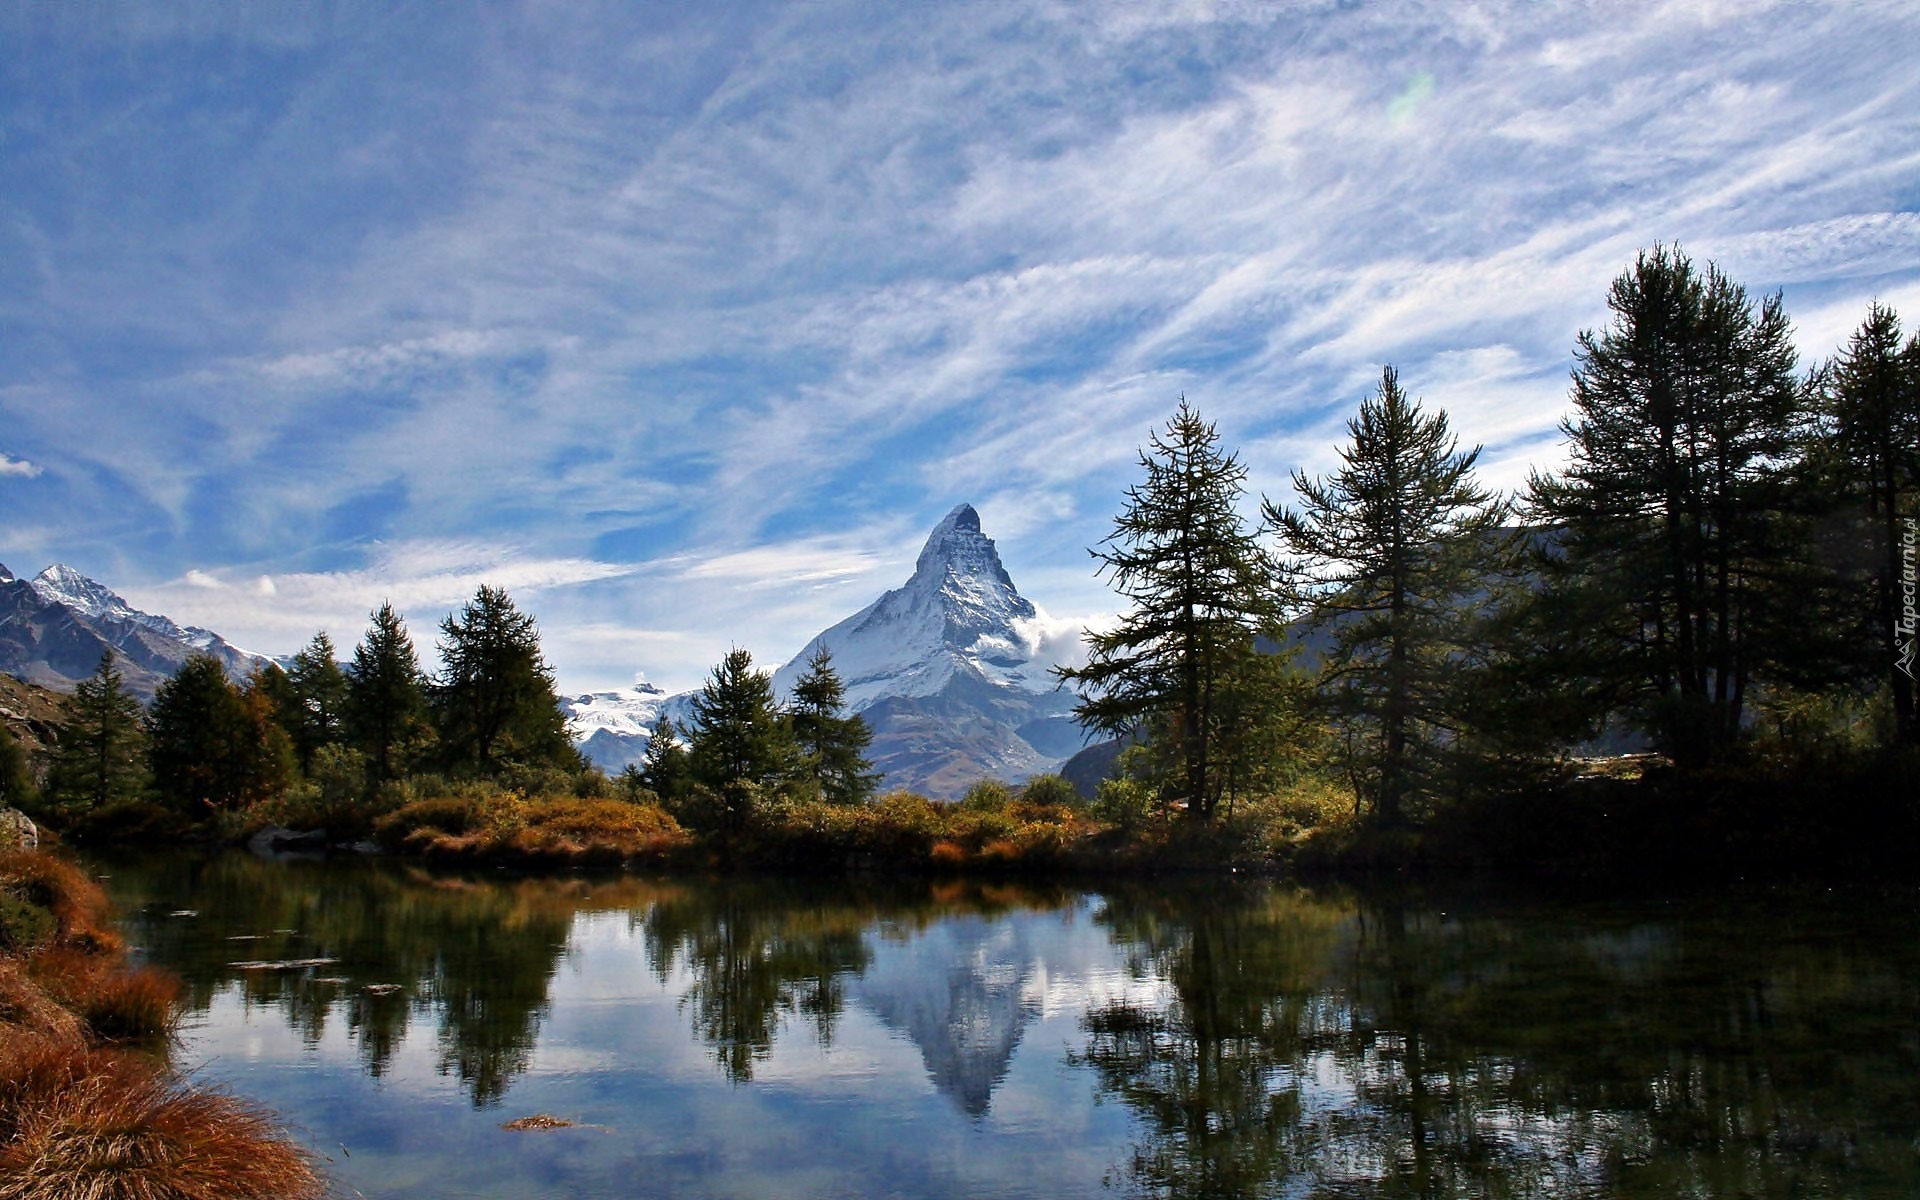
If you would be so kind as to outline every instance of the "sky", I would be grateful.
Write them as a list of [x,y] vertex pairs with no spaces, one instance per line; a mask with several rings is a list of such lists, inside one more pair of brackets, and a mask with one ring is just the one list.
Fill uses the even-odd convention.
[[1644,247],[1672,242],[1761,295],[1782,292],[1806,367],[1836,352],[1876,298],[1920,324],[1920,9],[1901,2],[1114,2],[189,4],[0,0],[0,561],[21,576],[64,561],[152,610],[267,654],[289,654],[324,629],[345,654],[383,600],[402,610],[429,664],[439,621],[487,582],[534,615],[563,690],[693,685],[735,645],[770,667],[910,573],[924,536],[958,502],[974,503],[1019,588],[1067,632],[1115,609],[1087,551],[1110,530],[1146,439],[1187,396],[1249,469],[1249,501],[1289,498],[1292,471],[1325,472],[1384,363],[1481,453],[1481,479],[1507,489],[1557,464],[1576,334],[1606,325],[1606,289]]

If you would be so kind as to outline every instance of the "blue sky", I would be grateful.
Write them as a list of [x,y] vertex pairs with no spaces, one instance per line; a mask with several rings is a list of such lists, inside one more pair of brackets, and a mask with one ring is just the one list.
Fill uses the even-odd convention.
[[1021,589],[1069,629],[1112,608],[1085,550],[1106,532],[1144,439],[1186,393],[1249,464],[1254,490],[1282,496],[1290,470],[1323,471],[1384,361],[1426,405],[1444,407],[1500,486],[1555,463],[1575,333],[1605,322],[1605,288],[1644,245],[1674,240],[1760,293],[1782,290],[1808,364],[1835,351],[1875,297],[1920,320],[1920,9],[1908,3],[1011,3],[191,5],[0,0],[0,561],[22,575],[63,560],[149,607],[267,653],[289,653],[323,627],[349,648],[382,598],[402,607],[429,658],[437,621],[484,580],[504,586],[541,621],[547,653],[569,691],[650,679],[690,687],[733,644],[771,665],[905,575],[927,530],[958,501],[974,502]]

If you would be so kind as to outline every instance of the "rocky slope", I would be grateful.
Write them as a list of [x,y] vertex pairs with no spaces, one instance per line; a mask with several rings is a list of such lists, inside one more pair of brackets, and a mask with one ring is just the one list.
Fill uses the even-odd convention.
[[235,647],[209,630],[180,626],[167,617],[138,611],[108,588],[69,567],[55,563],[30,580],[19,579],[0,564],[0,672],[62,692],[94,672],[104,651],[113,650],[128,690],[144,702],[195,653],[209,653],[236,679],[269,660]]

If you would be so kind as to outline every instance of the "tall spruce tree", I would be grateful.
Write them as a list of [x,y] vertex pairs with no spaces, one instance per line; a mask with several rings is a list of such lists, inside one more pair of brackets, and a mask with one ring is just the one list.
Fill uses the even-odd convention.
[[714,668],[699,693],[691,699],[689,762],[693,779],[711,791],[720,809],[712,818],[723,835],[730,838],[745,829],[760,802],[779,791],[791,778],[799,763],[790,728],[777,709],[770,675],[753,668],[750,652],[736,647]]
[[837,804],[857,804],[869,799],[880,781],[864,754],[873,736],[862,716],[845,713],[844,687],[833,666],[829,647],[820,642],[809,657],[805,671],[794,685],[787,718],[800,752],[802,772],[814,782],[824,800]]
[[1914,524],[1920,521],[1920,337],[1902,341],[1899,318],[1893,309],[1875,303],[1845,349],[1828,364],[1822,394],[1822,435],[1833,462],[1834,494],[1844,514],[1858,521],[1860,612],[1871,615],[1864,641],[1867,676],[1888,685],[1893,707],[1895,741],[1906,746],[1920,744],[1920,688],[1915,681],[1920,638],[1912,618]]
[[493,775],[509,764],[578,770],[580,760],[568,737],[551,670],[540,651],[538,629],[532,615],[520,612],[504,590],[483,585],[458,614],[449,615],[441,626],[443,636],[439,644],[443,668],[433,693],[443,760],[455,772]]
[[1818,630],[1787,623],[1814,580],[1792,519],[1795,453],[1807,412],[1805,391],[1797,379],[1790,325],[1777,294],[1755,307],[1744,290],[1710,264],[1701,272],[1679,250],[1656,246],[1613,282],[1611,327],[1578,336],[1572,396],[1574,411],[1562,424],[1571,459],[1564,473],[1532,476],[1529,507],[1538,520],[1557,529],[1556,549],[1543,563],[1551,587],[1587,595],[1569,606],[1592,623],[1582,633],[1584,660],[1606,696],[1684,766],[1710,760],[1736,742],[1752,685],[1792,675]]
[[376,785],[405,775],[432,736],[428,720],[425,677],[406,626],[390,604],[385,602],[371,614],[369,628],[356,648],[347,677],[343,708],[343,725],[351,744],[365,756],[369,783]]
[[1196,821],[1211,821],[1232,771],[1218,756],[1222,683],[1277,612],[1267,563],[1256,538],[1239,513],[1246,473],[1236,456],[1222,452],[1214,429],[1182,397],[1164,432],[1155,432],[1137,459],[1146,479],[1130,488],[1112,531],[1092,553],[1101,564],[1099,572],[1130,606],[1112,629],[1085,632],[1090,651],[1086,666],[1056,671],[1081,697],[1074,714],[1085,727],[1117,736],[1144,733],[1170,740],[1171,791]]
[[104,651],[95,672],[77,685],[66,706],[67,717],[51,762],[45,800],[51,809],[64,814],[77,815],[139,798],[147,784],[146,744],[139,701],[124,690],[123,678],[115,666],[113,651]]
[[1286,567],[1292,592],[1304,601],[1306,623],[1324,629],[1332,642],[1320,668],[1321,689],[1339,724],[1358,734],[1346,743],[1360,749],[1355,768],[1382,824],[1401,822],[1411,797],[1431,792],[1441,749],[1458,735],[1463,717],[1456,683],[1475,621],[1469,607],[1514,556],[1513,538],[1500,528],[1509,506],[1473,479],[1480,447],[1462,453],[1443,410],[1428,414],[1404,393],[1393,366],[1386,366],[1377,389],[1348,424],[1350,443],[1339,451],[1343,467],[1318,481],[1294,472],[1299,509],[1266,502],[1263,510],[1291,557]]

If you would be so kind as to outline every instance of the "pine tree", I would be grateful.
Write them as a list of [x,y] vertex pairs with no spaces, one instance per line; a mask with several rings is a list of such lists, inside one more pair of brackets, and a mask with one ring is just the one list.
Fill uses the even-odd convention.
[[1679,251],[1656,246],[1616,280],[1608,298],[1614,322],[1602,335],[1587,330],[1578,337],[1573,385],[1574,414],[1562,422],[1572,461],[1561,475],[1531,477],[1531,511],[1556,531],[1556,550],[1544,563],[1551,587],[1588,592],[1594,602],[1576,606],[1596,622],[1583,633],[1587,659],[1603,691],[1682,764],[1697,764],[1720,753],[1737,739],[1750,686],[1795,672],[1819,630],[1784,624],[1816,584],[1793,521],[1796,450],[1807,414],[1787,317],[1776,294],[1755,308],[1743,290],[1710,264],[1702,273]]
[[693,780],[710,790],[720,807],[714,821],[728,838],[744,830],[761,800],[785,786],[797,768],[797,753],[790,730],[777,709],[770,675],[753,669],[750,652],[736,648],[726,655],[691,702],[689,762]]
[[1235,456],[1220,452],[1217,432],[1182,398],[1164,433],[1155,433],[1138,461],[1147,478],[1127,491],[1127,503],[1102,546],[1093,550],[1102,574],[1131,606],[1113,629],[1085,632],[1091,654],[1085,667],[1058,669],[1058,677],[1076,688],[1081,698],[1074,712],[1084,726],[1118,736],[1168,728],[1175,774],[1170,786],[1196,820],[1210,821],[1221,793],[1217,727],[1223,679],[1276,613],[1267,562],[1238,510],[1244,494],[1245,470]]
[[50,767],[46,799],[51,810],[72,816],[138,799],[147,784],[146,749],[139,702],[124,690],[123,679],[114,664],[113,651],[104,651],[94,674],[79,683],[67,703],[67,715]]
[[1321,693],[1330,699],[1340,724],[1360,730],[1360,773],[1382,824],[1402,821],[1409,798],[1430,790],[1439,748],[1459,730],[1458,676],[1471,622],[1467,608],[1514,552],[1500,528],[1508,506],[1472,479],[1480,447],[1461,453],[1444,411],[1427,414],[1401,390],[1395,368],[1387,366],[1376,392],[1347,424],[1351,442],[1340,451],[1343,467],[1319,481],[1295,471],[1292,482],[1302,505],[1297,511],[1266,501],[1265,514],[1293,558],[1287,566],[1293,591],[1305,601],[1307,623],[1329,631],[1333,646],[1321,664]]
[[1870,648],[1868,673],[1887,682],[1892,700],[1896,743],[1920,745],[1920,688],[1915,684],[1916,654],[1920,641],[1911,618],[1913,593],[1902,589],[1902,578],[1911,579],[1911,530],[1920,517],[1920,338],[1909,338],[1902,347],[1898,314],[1876,303],[1845,349],[1828,364],[1822,394],[1822,435],[1835,464],[1834,498],[1860,520],[1860,612],[1871,614],[1871,630],[1863,640]]
[[832,664],[830,649],[822,642],[808,659],[806,670],[795,683],[787,717],[801,755],[803,773],[813,780],[823,799],[836,804],[859,804],[871,797],[880,780],[863,754],[873,737],[863,717],[845,713],[844,687]]
[[286,686],[292,702],[290,711],[283,713],[282,722],[292,742],[301,773],[310,774],[315,754],[323,747],[341,742],[345,736],[346,679],[340,668],[334,646],[329,636],[322,630],[294,657],[286,676]]
[[449,615],[441,626],[443,637],[438,645],[444,669],[433,692],[443,759],[452,771],[492,775],[511,764],[578,770],[581,762],[568,737],[551,670],[540,652],[538,629],[532,615],[520,612],[504,590],[483,585],[457,615]]
[[427,717],[426,680],[404,622],[388,602],[371,613],[370,627],[355,650],[351,669],[347,676],[343,708],[343,726],[350,741],[366,758],[370,783],[376,785],[405,775],[432,736]]

